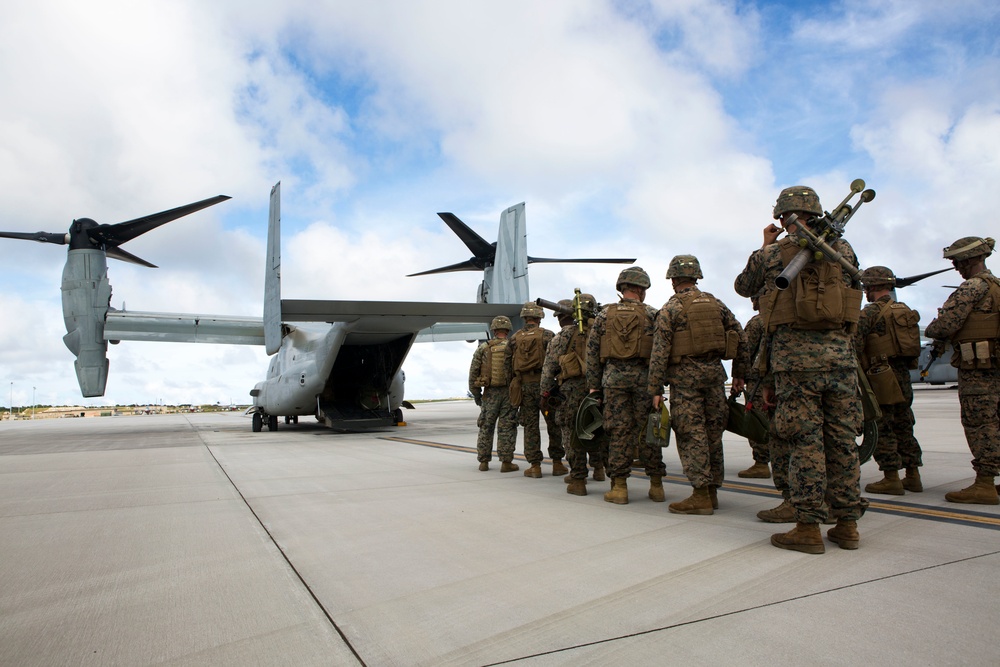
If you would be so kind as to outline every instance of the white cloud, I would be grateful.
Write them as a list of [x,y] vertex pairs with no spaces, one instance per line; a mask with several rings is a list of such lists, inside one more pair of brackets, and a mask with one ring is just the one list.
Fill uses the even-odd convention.
[[[223,192],[235,198],[129,243],[128,250],[163,267],[154,271],[111,262],[115,301],[134,309],[250,315],[259,311],[268,189],[283,181],[284,291],[291,298],[470,300],[481,278],[473,272],[405,279],[405,274],[463,261],[471,254],[433,213],[450,209],[492,242],[502,208],[527,201],[529,253],[538,256],[634,256],[654,277],[648,300],[657,306],[670,296],[663,274],[672,254],[695,253],[706,269],[705,285],[746,319],[751,310],[731,292],[732,278],[759,242],[776,192],[790,180],[814,184],[829,207],[843,196],[851,179],[862,175],[879,194],[848,228],[860,256],[913,274],[936,267],[942,247],[964,233],[988,234],[998,155],[998,66],[981,33],[997,16],[991,3],[843,2],[824,12],[781,6],[795,32],[786,51],[770,6],[728,2],[457,2],[136,3],[105,1],[83,5],[46,0],[12,3],[0,24],[0,179],[4,230],[62,232],[76,216],[114,223]],[[58,292],[60,248],[0,240],[9,316],[0,326],[0,397],[7,375],[20,387],[39,378],[62,403],[78,397],[69,354],[63,347]],[[264,371],[263,351],[245,348],[124,343],[112,349],[108,400],[241,400]],[[464,387],[471,347],[440,344],[414,349],[406,366],[411,397],[451,396]],[[536,264],[531,270],[533,294],[558,299],[580,287],[607,303],[620,267]],[[910,288],[925,314],[944,298],[937,288]],[[907,72],[911,60],[927,71]]]

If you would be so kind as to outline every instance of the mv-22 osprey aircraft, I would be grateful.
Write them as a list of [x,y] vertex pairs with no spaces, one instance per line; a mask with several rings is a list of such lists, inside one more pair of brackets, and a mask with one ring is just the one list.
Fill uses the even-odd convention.
[[401,407],[413,407],[403,400],[403,362],[413,342],[486,339],[489,321],[499,314],[517,320],[521,305],[529,300],[527,264],[548,262],[633,263],[635,259],[553,259],[527,256],[524,202],[502,212],[497,243],[488,243],[450,212],[438,214],[475,255],[468,261],[412,275],[475,270],[484,271],[476,303],[283,300],[280,293],[280,182],[271,190],[263,318],[124,311],[110,307],[111,287],[107,277],[107,256],[152,268],[156,266],[123,250],[120,245],[161,225],[229,199],[222,195],[119,224],[99,224],[87,217],[74,220],[68,234],[0,232],[0,237],[70,245],[62,281],[63,312],[67,331],[64,342],[76,358],[75,367],[83,397],[103,396],[108,376],[107,344],[127,340],[264,345],[271,359],[265,380],[253,387],[253,431],[276,430],[279,416],[296,423],[300,416],[312,415],[329,427],[346,430],[386,426],[402,421]]

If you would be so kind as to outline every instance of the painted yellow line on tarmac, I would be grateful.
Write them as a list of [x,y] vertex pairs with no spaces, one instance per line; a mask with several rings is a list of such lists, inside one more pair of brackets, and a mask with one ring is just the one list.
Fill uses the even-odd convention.
[[[869,511],[884,513],[1000,530],[1000,516],[980,511],[956,508],[948,509],[890,501],[876,500],[869,498]],[[779,497],[781,493],[771,486],[726,480],[723,491],[763,496]],[[460,452],[475,453],[475,448],[445,443],[393,436],[383,436],[381,439]],[[687,486],[689,481],[683,475],[667,474],[663,481]],[[646,478],[645,472],[633,470],[632,476]],[[517,454],[514,459],[525,460],[523,455]]]

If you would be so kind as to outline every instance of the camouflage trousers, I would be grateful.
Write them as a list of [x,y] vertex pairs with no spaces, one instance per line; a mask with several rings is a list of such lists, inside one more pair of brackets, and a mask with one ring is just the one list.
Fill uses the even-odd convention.
[[[755,463],[767,464],[771,462],[770,451],[770,447],[768,443],[761,443],[748,439],[748,442],[752,450],[752,456]],[[762,389],[763,385],[761,385],[750,397],[752,404],[758,407],[763,406],[763,393]],[[757,385],[757,381],[747,379],[747,385],[751,390]],[[769,414],[769,418],[773,415]]]
[[775,425],[778,435],[788,441],[790,452],[789,476],[790,500],[800,523],[819,523],[827,518],[827,504],[831,518],[857,520],[863,512],[864,505],[860,495],[860,465],[856,443],[856,435],[860,429],[862,415],[855,368],[824,371],[775,372],[777,401]]
[[966,439],[973,457],[972,465],[977,475],[991,476],[995,477],[1000,475],[1000,368],[985,370],[959,370],[959,398],[961,410],[961,420],[965,433]]
[[781,492],[782,496],[785,500],[790,500],[790,492],[788,476],[791,455],[791,451],[788,442],[779,436],[776,430],[776,407],[770,407],[767,412],[769,423],[769,439],[767,445],[772,472],[772,481],[776,489]]
[[603,427],[609,438],[608,475],[612,478],[626,478],[630,475],[633,459],[633,453],[638,447],[638,457],[647,474],[663,476],[666,471],[660,446],[647,446],[644,435],[644,428],[652,407],[651,398],[644,386],[633,388],[604,388],[604,402],[602,410],[604,423]]
[[[539,419],[541,411],[539,406],[540,398],[540,382],[522,383],[522,397],[521,404],[517,410],[517,422],[524,428],[524,455],[529,464],[534,465],[540,463],[544,457],[541,450],[541,435]],[[550,412],[544,415],[548,437],[548,454],[553,459],[561,459],[566,455],[563,447],[561,430],[554,417],[554,413]]]
[[922,466],[922,451],[912,431],[915,421],[912,410],[913,392],[908,370],[893,368],[905,402],[889,405],[880,405],[882,416],[877,422],[878,432],[877,448],[872,455],[881,471],[896,470]]
[[497,439],[497,448],[498,458],[502,461],[512,462],[516,445],[517,425],[515,408],[510,404],[509,391],[505,385],[501,387],[488,387],[484,389],[480,415],[477,423],[479,430],[477,441],[477,458],[479,462],[490,461],[492,456],[494,434],[499,423],[499,431]]
[[722,437],[727,421],[729,412],[723,385],[700,386],[684,383],[671,383],[669,404],[671,416],[671,426],[676,434],[678,452],[685,474],[693,487],[700,488],[712,485],[721,487],[724,477],[724,463]]
[[568,379],[559,388],[566,398],[565,402],[556,412],[556,419],[562,434],[562,442],[570,468],[570,477],[578,479],[586,479],[588,475],[588,457],[591,467],[606,467],[608,454],[607,449],[607,441],[604,437],[604,445],[598,452],[588,452],[578,447],[573,447],[573,434],[575,430],[576,415],[581,402],[586,396],[588,391],[584,377]]

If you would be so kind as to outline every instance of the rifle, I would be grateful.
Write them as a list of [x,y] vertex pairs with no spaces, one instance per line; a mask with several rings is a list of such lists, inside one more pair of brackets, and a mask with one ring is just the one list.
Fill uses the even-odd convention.
[[920,378],[926,378],[929,374],[929,369],[933,364],[945,351],[947,343],[941,340],[935,340],[931,347],[928,363],[920,371]]
[[[830,245],[834,241],[843,236],[845,226],[861,206],[875,198],[875,190],[865,188],[865,182],[861,179],[856,179],[851,183],[849,195],[835,208],[833,213],[825,212],[822,217],[817,216],[808,221],[798,221],[797,214],[792,214],[785,222],[786,228],[795,223],[796,229],[793,233],[799,244],[801,249],[775,280],[775,286],[780,290],[787,289],[801,270],[808,262],[825,258],[840,264],[856,282],[860,280],[861,271]],[[860,193],[859,201],[853,206],[848,203],[856,193]],[[810,224],[816,229],[811,229]]]

